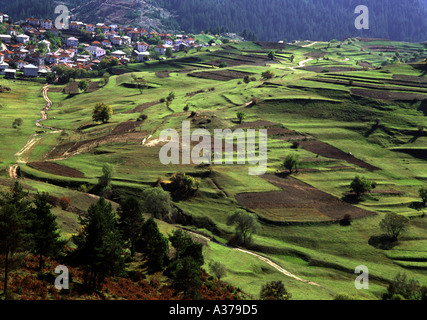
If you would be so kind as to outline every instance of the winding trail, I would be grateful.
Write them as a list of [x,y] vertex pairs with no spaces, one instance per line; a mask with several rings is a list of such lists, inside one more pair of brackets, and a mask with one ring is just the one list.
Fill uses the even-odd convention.
[[[10,166],[8,170],[11,179],[18,179],[18,174],[19,164],[23,164],[27,163],[27,159],[25,159],[24,155],[34,148],[37,143],[41,140],[43,133],[37,133],[31,135],[22,149],[15,154],[17,164]],[[62,130],[57,129],[49,127],[45,127],[40,123],[48,119],[48,112],[52,106],[53,102],[49,99],[48,94],[48,90],[50,85],[43,85],[43,97],[46,102],[46,104],[41,111],[41,119],[36,120],[35,124],[38,128],[47,129],[51,130],[50,134],[62,132]]]
[[[244,253],[249,254],[255,257],[271,266],[277,270],[281,273],[298,281],[299,281],[330,291],[330,290],[325,288],[318,284],[314,282],[300,278],[290,272],[286,270],[276,263],[269,259],[263,256],[250,251],[239,248],[236,248],[228,246],[218,242],[214,242],[220,245],[224,246],[232,250],[235,250]],[[186,232],[193,234],[194,236],[202,238],[207,241],[212,241],[213,243],[213,240],[200,234],[194,232],[187,229],[183,228]]]

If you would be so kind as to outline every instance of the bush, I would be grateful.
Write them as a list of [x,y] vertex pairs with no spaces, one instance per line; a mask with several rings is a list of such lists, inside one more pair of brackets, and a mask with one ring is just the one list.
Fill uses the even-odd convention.
[[142,114],[138,117],[137,121],[144,121],[149,117],[147,115],[143,114]]
[[347,226],[351,225],[352,220],[351,215],[347,214],[340,220],[340,225],[343,226]]
[[283,281],[271,281],[273,282],[269,282],[262,286],[260,296],[261,300],[288,300],[290,299],[292,295],[287,291],[282,282]]
[[58,203],[62,210],[66,211],[67,210],[70,208],[72,201],[70,198],[64,197],[62,197],[58,199]]

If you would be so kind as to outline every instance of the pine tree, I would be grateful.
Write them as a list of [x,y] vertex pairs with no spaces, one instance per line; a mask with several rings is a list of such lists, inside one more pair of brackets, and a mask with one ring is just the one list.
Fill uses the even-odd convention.
[[131,256],[134,257],[135,253],[135,247],[136,243],[139,239],[141,234],[141,229],[144,223],[144,220],[142,216],[143,208],[141,201],[134,197],[130,196],[125,199],[118,210],[119,220],[119,228],[122,233],[122,237],[124,241],[129,241],[130,248],[131,252]]
[[39,269],[41,270],[44,265],[43,257],[52,257],[58,254],[65,244],[67,242],[61,240],[55,215],[51,212],[52,207],[48,202],[49,198],[49,194],[45,193],[37,193],[33,202],[35,206],[31,211],[32,214],[30,231],[33,237],[32,253],[39,255]]
[[165,267],[168,262],[169,244],[167,238],[163,236],[160,232],[156,223],[153,218],[151,218],[145,222],[141,229],[141,236],[137,244],[137,250],[142,253],[147,260],[146,264],[150,270],[154,271],[158,271]]
[[82,226],[82,231],[79,235],[74,237],[74,241],[77,245],[76,262],[82,265],[85,272],[85,282],[91,290],[100,288],[106,277],[120,274],[124,269],[124,262],[121,236],[117,226],[117,221],[114,214],[111,203],[107,202],[103,197],[98,202],[90,207],[86,217],[80,218],[80,222]]
[[27,195],[22,186],[16,181],[10,192],[0,193],[0,251],[4,264],[4,288],[3,292],[7,299],[8,279],[11,260],[13,259],[15,254],[23,251],[29,247],[31,243],[31,237],[28,231],[30,225],[29,216],[30,208],[30,201],[26,199]]

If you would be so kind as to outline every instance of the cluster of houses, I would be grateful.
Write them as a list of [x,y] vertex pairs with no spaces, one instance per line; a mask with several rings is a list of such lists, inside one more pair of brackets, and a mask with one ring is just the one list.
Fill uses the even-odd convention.
[[[149,32],[141,28],[133,28],[116,25],[107,25],[100,23],[96,25],[73,21],[69,24],[69,29],[65,30],[63,28],[57,29],[52,21],[48,19],[41,20],[34,18],[29,18],[24,22],[17,25],[8,25],[9,17],[5,14],[0,13],[0,23],[4,23],[7,27],[6,34],[0,34],[0,74],[8,78],[15,78],[17,70],[21,71],[25,77],[35,77],[47,74],[54,66],[63,65],[69,67],[90,70],[105,58],[116,58],[121,63],[125,64],[132,61],[143,62],[151,59],[149,50],[155,50],[161,55],[165,55],[169,47],[173,51],[182,51],[187,48],[191,49],[199,45],[195,43],[194,39],[187,35],[173,35],[166,33]],[[45,37],[47,31],[63,38],[62,45],[58,48],[52,49],[51,44]],[[151,46],[141,39],[150,39],[155,37],[162,39],[161,44]],[[79,40],[82,30],[91,36],[92,41],[83,43]],[[43,44],[44,51],[39,50],[39,44]],[[125,48],[131,49],[124,53]],[[62,36],[67,33],[67,37]]]

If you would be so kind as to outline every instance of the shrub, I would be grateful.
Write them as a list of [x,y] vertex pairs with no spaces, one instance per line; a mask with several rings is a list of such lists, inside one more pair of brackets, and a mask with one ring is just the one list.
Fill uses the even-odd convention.
[[351,225],[352,219],[351,215],[349,214],[345,214],[343,218],[340,221],[340,225],[343,226],[347,226]]
[[300,143],[298,141],[294,141],[292,144],[291,148],[294,149],[298,149],[300,147]]
[[271,281],[273,282],[269,282],[262,286],[260,296],[261,300],[288,300],[290,299],[292,295],[287,291],[282,282],[283,281]]
[[58,199],[58,203],[62,210],[66,211],[67,210],[70,208],[72,201],[70,198],[64,197],[62,197]]
[[144,121],[149,117],[147,115],[143,114],[142,114],[138,117],[137,121]]

